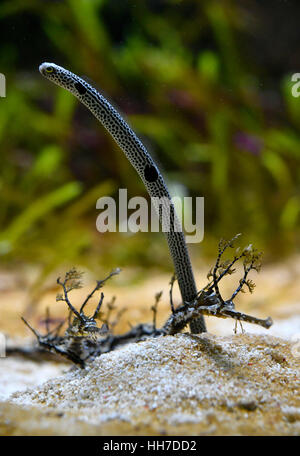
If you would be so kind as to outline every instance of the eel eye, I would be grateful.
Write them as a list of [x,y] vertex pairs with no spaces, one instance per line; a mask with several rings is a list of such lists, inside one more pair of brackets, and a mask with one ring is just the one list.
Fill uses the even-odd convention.
[[48,73],[52,73],[54,69],[53,68],[52,66],[48,66],[47,68],[46,66],[46,72]]

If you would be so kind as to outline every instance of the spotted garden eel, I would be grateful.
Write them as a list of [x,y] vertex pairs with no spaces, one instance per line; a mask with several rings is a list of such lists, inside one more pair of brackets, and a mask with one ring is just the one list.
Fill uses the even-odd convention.
[[[183,302],[188,303],[195,300],[197,293],[192,267],[183,231],[175,228],[178,221],[173,203],[172,203],[169,192],[162,176],[157,166],[144,146],[133,131],[112,105],[94,88],[84,80],[75,74],[55,64],[46,62],[40,65],[39,70],[42,75],[59,86],[67,90],[77,97],[81,103],[87,107],[101,123],[111,135],[124,153],[141,178],[151,198],[162,198],[169,202],[170,218],[171,222],[169,230],[165,232]],[[190,328],[193,333],[198,333],[205,332],[206,328],[203,316],[198,316],[200,317],[190,323]],[[160,206],[158,213],[160,222],[162,222],[162,210]]]

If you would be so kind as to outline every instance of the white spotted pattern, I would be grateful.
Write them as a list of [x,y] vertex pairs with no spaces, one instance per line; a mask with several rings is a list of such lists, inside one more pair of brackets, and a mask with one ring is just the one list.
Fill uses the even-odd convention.
[[[159,198],[166,197],[170,202],[171,198],[163,178],[152,158],[142,143],[133,131],[116,110],[98,91],[85,81],[73,73],[53,63],[44,63],[39,67],[41,74],[45,77],[73,94],[87,107],[109,132],[120,147],[141,178],[150,196]],[[170,206],[171,218],[171,227],[170,231],[165,233],[174,265],[177,278],[183,301],[184,302],[189,302],[193,301],[197,293],[196,287],[191,264],[183,232],[174,230],[177,218],[172,202]],[[201,315],[198,320],[191,322],[191,328],[192,332],[197,333],[206,331],[204,320]]]

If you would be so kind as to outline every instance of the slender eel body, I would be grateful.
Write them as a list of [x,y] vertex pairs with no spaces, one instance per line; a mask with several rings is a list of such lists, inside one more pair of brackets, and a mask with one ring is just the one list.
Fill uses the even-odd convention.
[[[46,62],[40,65],[39,70],[43,76],[75,95],[95,116],[109,132],[120,147],[141,178],[151,198],[161,198],[169,201],[170,217],[171,221],[170,225],[170,229],[165,232],[173,262],[183,302],[192,302],[196,298],[197,292],[191,264],[185,240],[184,233],[176,228],[178,220],[167,188],[163,178],[152,158],[144,146],[133,131],[116,110],[98,91],[85,81],[73,73],[55,64]],[[206,326],[202,315],[199,318],[191,323],[191,331],[195,333],[206,332]],[[159,217],[161,222],[161,210],[159,210]]]

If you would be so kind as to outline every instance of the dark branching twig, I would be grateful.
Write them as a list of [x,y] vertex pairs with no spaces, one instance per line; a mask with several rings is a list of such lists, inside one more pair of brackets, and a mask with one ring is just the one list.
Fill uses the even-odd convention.
[[49,333],[44,336],[40,334],[32,327],[30,325],[23,317],[21,317],[23,321],[33,333],[35,335],[40,346],[46,350],[57,354],[62,356],[79,365],[83,368],[84,366],[84,360],[81,360],[80,357],[71,351],[65,350],[64,345],[64,341],[62,337],[54,336],[50,333]]
[[[251,294],[255,286],[254,282],[248,279],[248,275],[251,270],[255,270],[259,272],[261,265],[261,253],[254,249],[251,244],[242,250],[240,248],[236,249],[233,260],[220,261],[225,251],[229,248],[234,248],[235,242],[240,235],[237,235],[229,241],[220,240],[218,254],[215,266],[209,272],[207,278],[212,280],[199,292],[195,301],[191,303],[186,303],[175,310],[164,325],[163,330],[169,333],[174,334],[183,329],[192,319],[196,318],[200,315],[212,315],[219,318],[232,318],[239,322],[243,321],[259,325],[268,328],[273,324],[271,318],[263,320],[239,312],[235,310],[234,300],[237,296],[239,292],[244,292],[243,286],[246,285]],[[233,274],[236,270],[231,267],[241,258],[244,258],[243,262],[244,272],[243,278],[239,282],[238,286],[230,298],[225,301],[221,295],[218,284],[224,276]]]
[[170,303],[172,313],[174,313],[173,295],[173,289],[174,283],[176,280],[176,275],[174,274],[171,279],[170,284],[170,289],[169,293]]
[[87,297],[81,306],[79,313],[71,303],[69,297],[70,291],[81,288],[81,277],[83,275],[74,268],[65,274],[64,280],[58,277],[57,282],[63,289],[63,293],[57,293],[56,301],[65,301],[69,309],[68,326],[65,332],[64,336],[59,336],[59,332],[64,323],[60,323],[54,330],[50,331],[49,322],[49,313],[47,310],[46,319],[46,329],[47,333],[43,336],[33,329],[26,320],[22,318],[24,322],[35,335],[40,346],[50,351],[61,355],[79,365],[84,367],[86,361],[96,349],[100,339],[109,332],[106,323],[99,329],[96,320],[101,318],[101,314],[100,310],[104,299],[104,294],[101,292],[99,302],[91,317],[87,316],[83,311],[88,302],[93,296],[97,290],[101,289],[106,281],[111,277],[119,273],[119,269],[113,270],[105,279],[97,281],[96,287],[93,290]]
[[[105,282],[113,276],[119,274],[121,270],[118,268],[114,270],[103,280],[98,280],[96,286],[93,291],[89,294],[83,303],[80,309],[80,313],[82,312],[85,306],[93,295],[94,295],[94,293],[104,286]],[[97,312],[99,312],[99,309],[97,310],[96,308],[95,314],[97,314]],[[99,308],[100,308],[102,301],[100,301],[99,304]]]
[[[115,302],[115,297],[106,305],[107,311],[104,319],[101,310],[105,295],[101,292],[98,304],[91,318],[84,313],[85,307],[89,301],[104,285],[108,279],[119,273],[120,269],[113,270],[104,280],[98,280],[95,287],[81,305],[79,312],[74,308],[69,299],[68,292],[81,287],[81,273],[74,268],[66,274],[63,282],[60,278],[56,281],[63,288],[63,293],[57,295],[57,300],[66,302],[69,309],[68,326],[63,336],[58,336],[64,322],[50,332],[49,322],[50,318],[48,309],[45,319],[47,334],[43,336],[33,329],[23,317],[24,322],[34,334],[40,346],[46,350],[59,354],[72,361],[83,368],[86,362],[91,360],[124,344],[162,335],[172,335],[181,331],[192,321],[203,315],[209,315],[221,318],[231,318],[235,320],[235,333],[237,328],[237,322],[246,322],[255,324],[268,328],[273,324],[270,317],[264,320],[236,311],[234,301],[240,292],[245,292],[245,286],[252,293],[255,286],[254,282],[247,277],[252,270],[259,272],[261,265],[261,253],[254,249],[251,244],[242,250],[237,248],[232,259],[222,260],[223,255],[227,249],[233,249],[236,241],[240,235],[236,236],[228,241],[222,239],[219,244],[217,260],[207,277],[210,281],[198,294],[194,302],[186,302],[174,309],[173,300],[173,287],[175,280],[174,275],[170,282],[170,304],[172,313],[162,327],[158,329],[156,325],[157,307],[163,292],[155,294],[155,302],[151,309],[153,313],[153,324],[140,324],[131,328],[127,333],[119,335],[114,334],[114,329],[126,309],[121,309],[117,314],[114,320],[110,322],[112,312],[116,309]],[[233,267],[242,258],[244,273],[237,287],[229,299],[224,300],[219,289],[219,282],[226,276],[237,272]],[[100,329],[97,325],[96,320],[100,320],[103,324]]]
[[155,298],[155,302],[151,309],[153,312],[153,329],[155,332],[157,328],[156,325],[157,310],[158,304],[161,298],[163,292],[161,291],[157,293],[156,292]]

